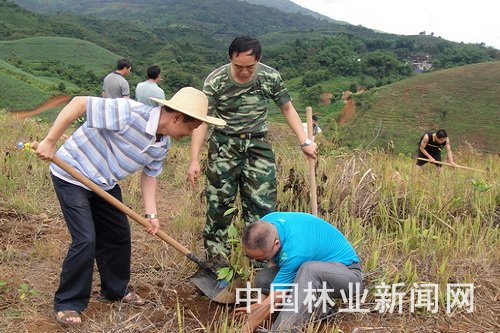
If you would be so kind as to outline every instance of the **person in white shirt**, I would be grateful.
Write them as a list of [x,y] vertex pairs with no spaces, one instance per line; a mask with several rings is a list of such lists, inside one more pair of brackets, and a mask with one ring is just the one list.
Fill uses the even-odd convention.
[[152,106],[158,106],[159,104],[151,99],[151,97],[161,99],[165,99],[165,94],[163,90],[158,86],[158,82],[162,80],[160,67],[157,65],[151,65],[147,70],[147,80],[138,84],[135,91],[136,100],[141,103]]
[[[312,116],[313,124],[313,139],[318,133],[319,135],[322,131],[321,128],[317,125],[317,121],[318,119],[316,115],[314,115]],[[302,125],[307,136],[307,123],[302,123]]]

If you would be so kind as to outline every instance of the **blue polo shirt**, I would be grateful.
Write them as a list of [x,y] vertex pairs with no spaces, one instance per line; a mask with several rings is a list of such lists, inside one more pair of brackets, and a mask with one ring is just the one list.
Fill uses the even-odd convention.
[[[105,190],[113,188],[120,180],[142,168],[145,174],[155,177],[162,172],[164,160],[171,145],[171,139],[167,136],[156,137],[161,108],[148,106],[129,99],[114,99],[94,97],[87,97],[87,106],[86,111],[87,121],[75,131],[57,152],[57,156]],[[49,168],[55,176],[73,184],[87,188],[53,163]]]
[[[353,247],[341,232],[335,227],[324,220],[308,213],[290,212],[275,212],[266,215],[260,219],[274,224],[277,229],[281,245],[281,248],[273,260],[280,268],[279,272],[273,280],[273,284],[292,284],[301,265],[306,261],[339,262],[345,264],[346,266],[361,262]],[[274,289],[286,289],[290,287],[282,286]]]

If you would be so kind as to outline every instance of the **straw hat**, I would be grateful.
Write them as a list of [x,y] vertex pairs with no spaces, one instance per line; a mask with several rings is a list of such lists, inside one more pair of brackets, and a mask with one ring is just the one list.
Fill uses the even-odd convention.
[[208,110],[208,100],[206,96],[203,92],[192,87],[185,87],[181,89],[169,100],[160,99],[151,97],[150,99],[158,103],[166,106],[172,109],[183,113],[189,116],[207,123],[219,126],[225,126],[226,122],[219,118],[207,116]]

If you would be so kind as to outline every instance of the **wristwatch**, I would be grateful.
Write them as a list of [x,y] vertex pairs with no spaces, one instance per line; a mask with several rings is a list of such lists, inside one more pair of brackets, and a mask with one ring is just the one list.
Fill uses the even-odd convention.
[[143,217],[151,219],[156,219],[158,218],[158,214],[154,213],[147,213],[143,215],[145,216]]
[[306,138],[304,142],[305,143],[300,144],[299,146],[302,148],[306,147],[312,144],[314,142],[308,138]]

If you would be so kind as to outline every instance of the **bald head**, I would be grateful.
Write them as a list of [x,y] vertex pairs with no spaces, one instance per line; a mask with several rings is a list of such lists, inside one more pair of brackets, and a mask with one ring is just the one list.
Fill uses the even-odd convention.
[[270,247],[276,239],[277,233],[275,226],[268,222],[260,220],[249,225],[244,229],[242,237],[242,243],[245,248],[252,249],[266,249]]

